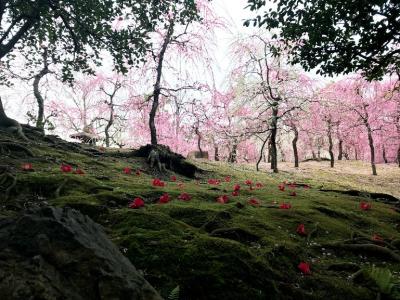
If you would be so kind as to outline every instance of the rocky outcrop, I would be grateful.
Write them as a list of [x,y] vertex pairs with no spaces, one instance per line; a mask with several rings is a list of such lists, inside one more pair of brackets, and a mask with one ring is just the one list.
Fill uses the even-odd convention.
[[46,207],[25,212],[17,217],[4,217],[0,219],[0,299],[17,300],[40,299],[97,300],[101,299],[114,300],[146,299],[157,300],[161,298],[145,279],[138,272],[128,259],[124,257],[113,243],[108,239],[101,226],[75,210]]

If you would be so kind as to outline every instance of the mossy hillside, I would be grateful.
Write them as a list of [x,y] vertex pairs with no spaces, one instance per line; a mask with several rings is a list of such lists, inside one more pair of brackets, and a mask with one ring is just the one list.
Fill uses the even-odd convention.
[[[387,257],[368,253],[356,253],[341,249],[330,249],[322,245],[333,242],[348,240],[355,236],[369,238],[376,233],[388,241],[400,240],[400,235],[396,225],[400,222],[399,214],[388,205],[373,201],[371,211],[360,211],[359,202],[364,198],[325,192],[320,192],[318,178],[306,178],[301,182],[311,184],[312,189],[296,188],[297,197],[290,196],[288,187],[283,193],[276,186],[283,180],[291,181],[296,176],[290,173],[275,175],[251,171],[238,166],[207,162],[196,162],[199,167],[207,171],[196,181],[177,176],[177,182],[169,181],[170,173],[164,176],[166,187],[153,187],[151,183],[154,176],[143,160],[111,157],[106,156],[94,157],[42,146],[34,149],[35,158],[25,160],[5,158],[3,162],[9,164],[17,174],[18,182],[10,200],[25,205],[25,201],[78,208],[105,226],[107,233],[133,263],[158,290],[165,296],[179,284],[183,299],[375,299],[377,289],[368,281],[352,282],[347,278],[357,270],[341,267],[352,263],[367,268],[373,264],[398,273],[400,265]],[[238,197],[230,196],[230,202],[226,204],[215,203],[216,197],[225,194],[231,195],[234,183],[240,183],[243,188]],[[60,163],[68,163],[85,171],[85,175],[65,174],[60,171]],[[302,260],[311,263],[312,275],[303,276],[296,267]],[[128,204],[135,197],[142,197],[146,203],[145,207],[137,210],[128,209]],[[301,223],[305,224],[307,232],[315,232],[309,238],[296,235],[296,227]],[[251,190],[243,183],[247,179],[264,184],[262,188]],[[21,162],[33,162],[34,172],[19,171]],[[158,204],[157,199],[164,193],[169,193],[173,200],[166,204]],[[182,191],[191,194],[192,200],[185,202],[176,199]],[[258,207],[250,206],[246,201],[252,197],[259,199],[262,204]],[[278,203],[289,202],[293,205],[290,210],[278,209]],[[221,179],[222,183],[216,186],[207,184],[207,178]],[[132,167],[132,176],[122,172],[124,167]],[[227,175],[231,176],[231,183],[222,181]],[[140,177],[135,174],[135,169],[142,169]],[[57,198],[56,190],[65,182]]]

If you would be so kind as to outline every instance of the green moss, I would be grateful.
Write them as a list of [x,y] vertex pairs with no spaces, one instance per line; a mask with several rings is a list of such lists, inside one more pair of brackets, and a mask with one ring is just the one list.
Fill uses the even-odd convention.
[[[52,205],[74,207],[103,225],[110,236],[137,268],[143,271],[147,280],[166,297],[177,285],[181,287],[181,299],[372,299],[376,297],[375,291],[367,285],[346,280],[355,270],[347,269],[332,270],[328,267],[334,264],[341,266],[351,263],[357,266],[368,266],[373,264],[386,267],[392,271],[397,281],[400,265],[384,258],[356,254],[348,251],[335,251],[319,246],[325,243],[347,240],[354,236],[369,238],[377,233],[388,241],[400,239],[397,227],[400,222],[400,214],[393,211],[389,205],[373,202],[371,211],[360,211],[359,203],[363,198],[328,192],[320,192],[316,187],[324,185],[336,190],[347,186],[341,178],[330,178],[323,183],[319,177],[326,178],[326,173],[319,170],[311,177],[296,173],[267,174],[255,172],[246,166],[232,166],[222,163],[194,162],[206,171],[200,179],[200,183],[177,176],[184,186],[180,188],[179,183],[166,181],[166,186],[162,188],[151,186],[153,176],[147,171],[145,161],[138,159],[104,157],[100,160],[83,155],[42,146],[34,150],[36,154],[46,158],[33,161],[35,172],[27,173],[17,171],[18,179],[17,187],[11,196],[17,201],[46,201]],[[297,196],[292,198],[287,191],[281,192],[276,186],[283,180],[295,180],[313,185],[312,189],[296,188]],[[216,198],[223,194],[230,195],[235,183],[241,183],[242,191],[227,204],[216,203]],[[63,174],[58,168],[62,161],[84,169],[86,175]],[[142,197],[146,203],[145,207],[137,210],[129,209],[128,204],[135,197]],[[302,260],[311,264],[312,275],[302,276],[297,267]],[[231,175],[231,183],[223,182],[217,187],[206,184],[208,178],[223,178]],[[126,166],[145,169],[141,176],[123,174],[122,169]],[[295,234],[299,223],[305,224],[306,232],[314,231],[310,239]],[[262,183],[265,187],[251,191],[243,184],[246,179]],[[158,199],[164,193],[169,193],[173,200],[167,204],[158,204]],[[246,203],[251,196],[260,199],[261,207],[252,207]],[[188,192],[193,200],[186,202],[176,200],[181,192]],[[289,202],[293,205],[291,210],[281,210],[276,203]],[[67,180],[58,197],[54,193]],[[20,162],[12,160],[11,165],[18,169]],[[350,177],[348,187],[355,188],[354,182]],[[8,215],[13,212],[5,211],[0,215]]]

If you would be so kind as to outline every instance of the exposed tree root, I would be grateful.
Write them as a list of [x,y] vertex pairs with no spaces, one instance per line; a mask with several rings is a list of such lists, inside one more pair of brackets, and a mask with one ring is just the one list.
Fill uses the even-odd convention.
[[4,141],[0,141],[0,154],[4,155],[13,156],[15,157],[15,152],[23,153],[28,157],[34,157],[34,156],[31,150],[30,150],[26,147],[18,143],[11,141],[6,141],[2,140]]
[[59,198],[62,190],[64,188],[68,181],[68,178],[66,178],[58,187],[55,192],[55,197],[58,198]]
[[348,250],[356,252],[363,252],[378,255],[385,256],[390,258],[398,262],[400,262],[400,255],[389,249],[385,247],[373,244],[347,244],[344,242],[337,242],[335,243],[330,243],[322,245],[320,246],[327,248]]
[[13,174],[10,171],[8,167],[1,166],[0,171],[0,188],[1,186],[3,191],[4,189],[4,193],[2,197],[3,199],[1,200],[7,201],[9,198],[11,192],[15,187],[17,183],[17,177]]
[[311,242],[310,241],[314,234],[316,234],[318,230],[319,225],[318,221],[314,226],[315,227],[311,230],[309,232],[307,235],[307,242]]

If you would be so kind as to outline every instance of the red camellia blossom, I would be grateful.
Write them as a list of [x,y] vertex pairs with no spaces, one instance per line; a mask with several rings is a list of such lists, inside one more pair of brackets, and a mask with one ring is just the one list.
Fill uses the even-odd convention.
[[224,204],[228,203],[229,199],[230,198],[226,195],[221,195],[223,196],[219,196],[217,199],[217,202],[223,204]]
[[297,193],[294,191],[289,194],[289,195],[294,197],[297,196]]
[[160,187],[164,187],[165,185],[165,183],[159,179],[157,178],[155,179],[153,179],[152,184],[153,186]]
[[369,203],[363,201],[360,203],[360,207],[362,211],[363,210],[366,211],[371,209],[372,205]]
[[384,240],[380,235],[376,234],[375,233],[372,237],[372,239],[373,241],[381,243],[385,241]]
[[136,198],[129,204],[129,208],[136,209],[141,208],[139,207],[144,207],[145,203],[141,198],[138,197]]
[[239,191],[233,191],[232,194],[232,196],[239,196]]
[[258,206],[260,205],[260,201],[257,199],[253,198],[248,200],[248,204],[252,205],[253,206]]
[[225,178],[225,182],[230,182],[231,181],[231,177],[230,176],[226,176]]
[[83,175],[86,173],[81,169],[76,169],[74,172],[74,174]]
[[250,180],[246,180],[245,183],[247,185],[252,185],[252,181]]
[[23,171],[31,172],[34,171],[32,164],[33,163],[26,163],[22,165],[21,168]]
[[290,209],[292,207],[290,203],[283,203],[280,205],[280,209]]
[[298,269],[305,275],[310,275],[311,273],[310,266],[309,264],[305,262],[301,262],[298,266]]
[[64,164],[62,164],[60,168],[62,172],[66,173],[70,173],[72,170],[72,166]]
[[256,188],[262,188],[263,186],[263,184],[258,182],[256,184]]
[[305,229],[305,225],[303,224],[299,224],[297,227],[296,232],[300,235],[304,236],[307,235]]
[[237,183],[234,187],[234,192],[239,192],[241,188],[242,187],[238,184]]
[[123,173],[127,175],[131,175],[132,171],[132,169],[128,167],[126,167],[123,169]]
[[187,193],[181,193],[178,198],[179,199],[183,201],[187,201],[191,200],[192,197]]
[[170,180],[171,178],[171,181],[175,182],[177,179],[177,177],[173,175],[174,176],[171,176]]
[[219,185],[220,184],[220,180],[216,179],[209,179],[208,182],[208,184],[213,185]]
[[285,189],[285,184],[281,183],[282,184],[278,185],[278,187],[280,191],[284,191]]
[[168,193],[164,193],[161,197],[160,195],[159,203],[160,203],[164,204],[169,202],[171,199]]

